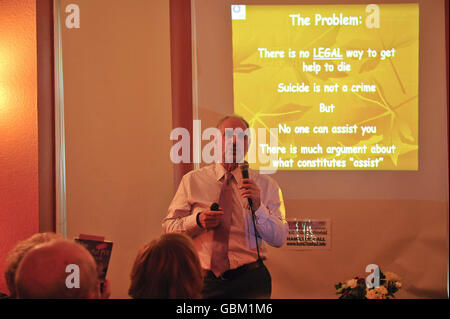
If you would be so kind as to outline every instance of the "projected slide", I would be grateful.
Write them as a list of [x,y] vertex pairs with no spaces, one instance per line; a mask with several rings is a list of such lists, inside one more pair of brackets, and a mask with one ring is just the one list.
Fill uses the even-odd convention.
[[[252,142],[259,154],[272,155],[271,165],[279,170],[418,170],[418,98],[419,4],[391,4],[365,5],[236,5],[231,6],[232,23],[234,106],[235,112],[247,119],[253,128],[277,129],[278,147],[271,147],[269,143]],[[255,169],[262,167],[261,162],[249,163]]]

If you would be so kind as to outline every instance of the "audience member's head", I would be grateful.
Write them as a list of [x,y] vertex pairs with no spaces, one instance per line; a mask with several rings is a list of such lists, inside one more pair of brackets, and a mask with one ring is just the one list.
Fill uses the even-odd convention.
[[191,239],[185,235],[173,233],[163,235],[159,238],[152,241],[141,249],[136,258],[131,274],[131,285],[129,289],[129,295],[134,298],[200,298],[203,285],[202,271],[198,255]]
[[38,245],[57,239],[62,239],[63,237],[61,235],[50,232],[44,232],[35,234],[28,238],[18,243],[11,251],[8,255],[6,261],[6,268],[4,274],[7,286],[9,290],[11,299],[16,297],[15,282],[15,277],[18,266],[24,256],[29,250]]
[[[23,258],[17,270],[15,280],[17,297],[22,299],[41,298],[55,299],[64,298],[100,298],[99,285],[99,281],[95,261],[90,253],[82,246],[72,241],[61,239],[37,246],[31,249]],[[79,287],[73,287],[73,283],[77,281],[74,276],[79,273]]]

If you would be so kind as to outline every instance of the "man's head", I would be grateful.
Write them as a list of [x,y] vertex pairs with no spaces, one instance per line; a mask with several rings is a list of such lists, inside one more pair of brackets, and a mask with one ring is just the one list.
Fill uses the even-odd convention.
[[7,286],[9,290],[11,299],[16,297],[15,282],[15,277],[18,266],[25,254],[31,249],[40,244],[46,243],[56,239],[64,239],[61,235],[55,233],[49,232],[35,234],[28,238],[18,243],[7,256],[5,273],[4,274]]
[[131,284],[129,290],[129,295],[134,298],[175,298],[179,299],[192,298],[200,298],[203,285],[202,271],[198,254],[193,243],[191,238],[186,235],[178,233],[169,233],[163,235],[144,246],[139,252],[137,256],[131,272]]
[[[53,299],[58,298],[99,298],[99,283],[95,260],[87,250],[82,246],[72,241],[61,239],[37,246],[30,250],[23,258],[17,270],[15,282],[17,297],[22,299],[43,298]],[[79,270],[79,288],[69,288],[65,281],[74,273],[68,265],[76,265]]]
[[248,150],[249,142],[249,135],[250,133],[248,129],[249,127],[248,123],[242,117],[235,115],[231,115],[223,118],[218,122],[217,127],[220,131],[222,139],[222,163],[238,163],[243,161],[246,154]]

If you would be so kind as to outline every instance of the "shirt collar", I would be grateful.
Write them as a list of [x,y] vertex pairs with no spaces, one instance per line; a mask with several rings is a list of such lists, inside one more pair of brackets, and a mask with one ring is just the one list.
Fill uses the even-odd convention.
[[[216,180],[218,181],[222,179],[227,171],[226,170],[222,165],[221,163],[215,163]],[[231,173],[236,181],[239,183],[242,178],[239,166],[232,171],[231,172]]]

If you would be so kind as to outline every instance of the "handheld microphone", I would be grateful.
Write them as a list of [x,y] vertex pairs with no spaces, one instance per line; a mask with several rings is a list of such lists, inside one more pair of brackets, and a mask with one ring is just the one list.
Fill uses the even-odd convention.
[[[258,258],[258,262],[262,260],[260,256],[258,241],[257,237],[259,236],[256,228],[255,215],[255,213],[252,206],[252,202],[251,198],[248,198],[248,203],[249,203],[252,214],[253,225],[254,229],[256,246]],[[247,162],[244,161],[243,163],[239,163],[239,167],[241,171],[242,175],[242,176],[244,179],[248,179],[249,178],[249,174],[248,170],[249,166]]]
[[219,204],[215,202],[210,206],[210,210],[213,211],[219,211]]
[[[242,176],[244,179],[248,179],[249,178],[249,174],[248,170],[249,166],[247,162],[244,161],[243,163],[239,163],[239,167],[241,171]],[[252,207],[252,199],[250,198],[248,198],[248,202],[250,206],[251,209]]]

